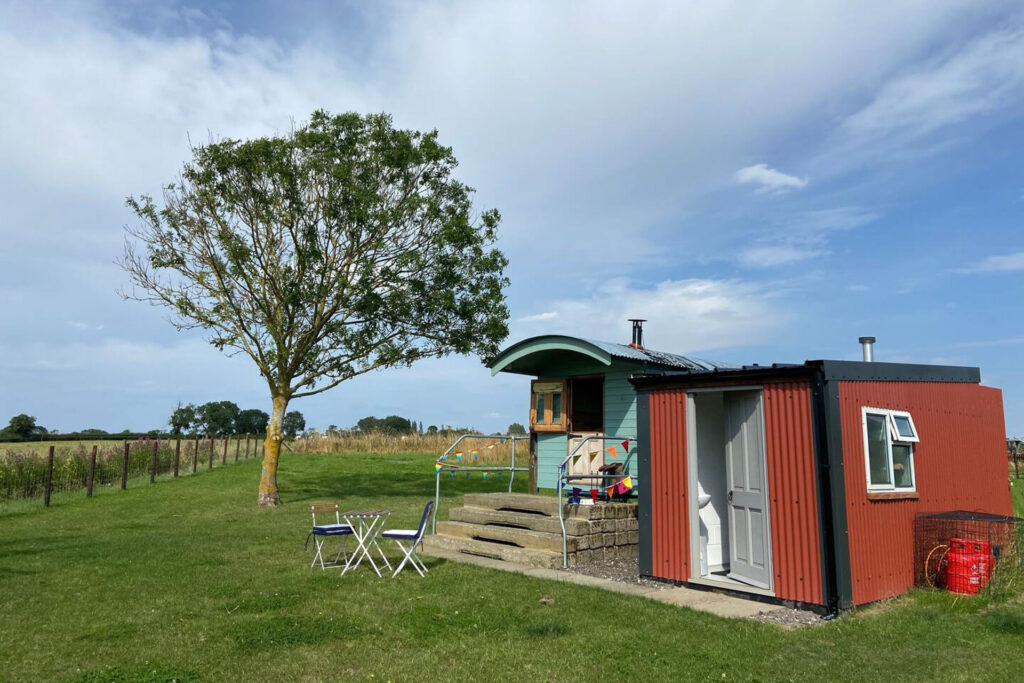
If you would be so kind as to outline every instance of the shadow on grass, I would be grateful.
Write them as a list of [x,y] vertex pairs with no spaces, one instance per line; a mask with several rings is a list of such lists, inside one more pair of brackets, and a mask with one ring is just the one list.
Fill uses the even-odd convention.
[[232,637],[239,652],[248,654],[288,648],[304,645],[318,645],[329,641],[344,640],[354,640],[360,636],[360,630],[350,622],[327,616],[295,616],[274,615],[246,618],[233,628]]

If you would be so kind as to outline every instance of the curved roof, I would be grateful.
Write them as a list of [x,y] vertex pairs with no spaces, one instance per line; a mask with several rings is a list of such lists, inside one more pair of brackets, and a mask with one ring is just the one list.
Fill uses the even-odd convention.
[[550,359],[555,353],[579,354],[605,366],[611,365],[613,359],[631,361],[641,365],[697,372],[711,371],[717,368],[731,368],[728,364],[647,349],[639,349],[627,345],[560,335],[543,335],[522,340],[500,352],[488,365],[494,375],[502,371],[526,374],[538,374],[536,365],[528,360],[541,354]]

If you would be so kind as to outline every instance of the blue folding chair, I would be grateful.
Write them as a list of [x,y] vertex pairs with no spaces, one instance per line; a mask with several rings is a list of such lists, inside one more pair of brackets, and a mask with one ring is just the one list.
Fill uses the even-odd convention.
[[[306,540],[306,548],[311,538],[313,540],[316,553],[310,567],[314,567],[318,561],[323,571],[328,567],[324,564],[323,549],[328,537],[340,537],[341,545],[339,552],[332,562],[332,566],[344,566],[337,562],[344,555],[348,559],[347,552],[345,548],[345,537],[354,534],[351,525],[340,522],[340,504],[336,501],[318,501],[311,503],[312,529]],[[334,523],[318,524],[316,518],[318,513],[322,516],[333,514],[335,518]]]
[[[409,561],[421,576],[425,576],[425,572],[429,570],[416,553],[416,547],[421,544],[422,540],[433,505],[433,501],[428,501],[424,509],[418,529],[414,530],[402,529],[385,530],[381,534],[382,538],[388,538],[394,540],[399,549],[404,553],[403,559],[397,566],[392,576],[394,578]],[[402,541],[409,543],[407,548]]]

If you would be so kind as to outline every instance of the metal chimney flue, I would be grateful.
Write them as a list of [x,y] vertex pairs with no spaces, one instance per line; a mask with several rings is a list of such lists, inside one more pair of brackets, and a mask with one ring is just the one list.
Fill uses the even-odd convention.
[[876,341],[876,338],[872,336],[863,336],[859,338],[859,342],[862,346],[863,358],[863,362],[873,362],[874,358],[873,351],[873,346]]
[[643,349],[643,323],[647,321],[644,319],[628,319],[632,324],[632,340],[630,344],[631,347],[639,349]]

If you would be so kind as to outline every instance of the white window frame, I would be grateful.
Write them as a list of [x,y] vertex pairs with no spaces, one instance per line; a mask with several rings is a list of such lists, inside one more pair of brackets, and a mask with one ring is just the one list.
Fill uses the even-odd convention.
[[[889,423],[891,431],[892,440],[897,442],[910,443],[919,443],[920,439],[916,426],[910,413],[906,411],[889,410]],[[896,417],[902,417],[907,419],[910,425],[913,435],[909,437],[900,434],[896,424]]]
[[[893,438],[899,436],[896,430],[893,415],[905,416],[909,418],[910,414],[905,411],[900,411],[864,406],[862,410],[862,427],[866,483],[869,492],[916,493],[916,481],[915,448],[913,444],[919,442],[919,435],[911,417],[911,425],[914,429],[915,435],[912,442],[909,438]],[[873,484],[871,480],[870,453],[867,420],[869,414],[880,416],[884,418],[889,428],[884,431],[886,438],[886,449],[888,457],[889,484]],[[894,442],[900,444],[909,446],[910,450],[909,461],[910,465],[911,487],[897,487],[895,483],[895,475],[893,469],[893,452],[892,447]]]

